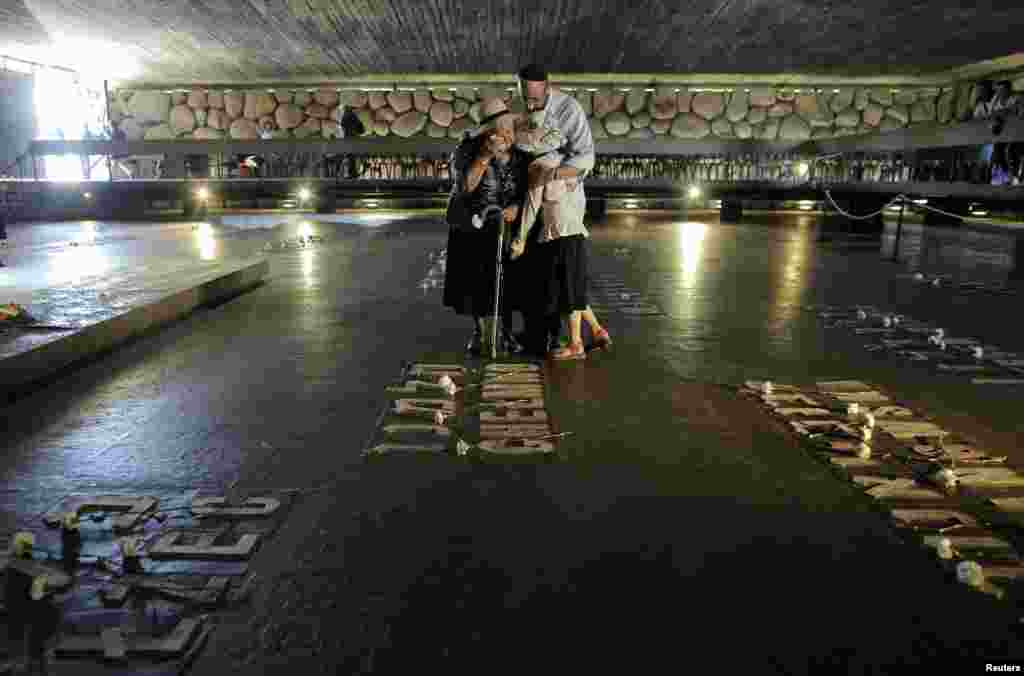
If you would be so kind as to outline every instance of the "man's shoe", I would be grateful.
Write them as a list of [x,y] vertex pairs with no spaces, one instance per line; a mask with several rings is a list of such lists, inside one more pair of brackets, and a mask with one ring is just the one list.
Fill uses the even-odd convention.
[[581,340],[581,342],[575,343],[571,343],[566,347],[557,349],[552,351],[549,356],[553,361],[572,360],[581,360],[586,358],[586,354]]
[[524,352],[524,346],[517,339],[513,333],[506,331],[501,334],[505,353],[517,355]]
[[608,330],[602,329],[594,334],[593,345],[592,350],[605,350],[610,349],[612,345],[612,341],[607,331]]
[[466,347],[466,351],[473,356],[479,356],[482,352],[482,342],[483,338],[482,334],[479,330],[475,330]]

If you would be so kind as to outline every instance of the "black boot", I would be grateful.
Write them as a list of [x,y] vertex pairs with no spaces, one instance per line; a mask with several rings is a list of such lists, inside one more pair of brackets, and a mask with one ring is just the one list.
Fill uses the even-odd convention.
[[524,347],[510,330],[506,328],[502,328],[502,334],[501,338],[504,352],[511,355],[519,355],[524,351]]
[[479,327],[476,327],[473,334],[466,346],[466,351],[473,356],[480,356],[482,352],[482,342],[483,338],[482,333]]

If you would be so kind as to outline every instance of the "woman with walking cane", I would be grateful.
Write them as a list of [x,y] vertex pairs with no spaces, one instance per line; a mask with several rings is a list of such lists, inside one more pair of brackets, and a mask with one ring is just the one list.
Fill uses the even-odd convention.
[[[511,241],[519,237],[519,211],[525,195],[527,156],[513,147],[514,116],[501,98],[493,98],[482,102],[480,127],[465,136],[454,152],[451,164],[453,183],[448,205],[447,218],[450,227],[443,303],[461,315],[471,315],[474,320],[474,332],[466,350],[477,356],[484,352],[484,343],[500,342],[505,352],[518,353],[522,348],[511,334],[510,316],[520,303],[509,291],[513,289],[519,263],[508,263],[507,251]],[[495,325],[487,326],[489,317],[495,322],[502,317],[500,333]],[[489,343],[487,353],[493,356],[500,346]]]

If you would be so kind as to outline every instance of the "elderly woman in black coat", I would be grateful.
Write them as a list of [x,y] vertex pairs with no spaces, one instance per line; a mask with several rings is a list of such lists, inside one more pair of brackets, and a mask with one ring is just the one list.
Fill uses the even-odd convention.
[[[504,239],[506,246],[519,235],[520,206],[525,196],[528,156],[513,146],[515,116],[500,98],[484,100],[481,110],[482,120],[478,129],[464,137],[454,152],[451,164],[453,185],[448,208],[449,233],[443,303],[459,314],[473,316],[474,332],[466,349],[473,354],[480,354],[485,333],[485,320],[494,313],[499,228],[505,226],[513,230]],[[522,349],[510,331],[512,311],[519,310],[522,300],[512,290],[519,287],[521,262],[509,262],[506,248],[501,303],[502,329],[500,337],[506,352],[518,353]]]

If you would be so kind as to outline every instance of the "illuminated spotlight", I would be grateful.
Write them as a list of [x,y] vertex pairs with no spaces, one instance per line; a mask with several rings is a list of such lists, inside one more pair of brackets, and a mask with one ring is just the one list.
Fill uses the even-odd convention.
[[912,201],[915,202],[913,203],[920,205],[927,205],[929,200],[925,199],[917,199]]
[[975,216],[986,216],[990,213],[989,212],[985,210],[972,210],[970,215]]
[[718,199],[719,200],[713,200],[711,203],[711,208],[716,209],[720,209],[722,205],[722,200]]
[[815,204],[813,201],[805,200],[799,202],[798,205],[799,209],[804,210],[814,210]]
[[306,201],[310,199],[311,193],[309,189],[304,187],[299,190],[298,196],[301,201]]
[[209,197],[209,192],[207,188],[203,187],[196,190],[196,197],[201,201],[206,201]]
[[88,200],[92,198],[92,194],[89,192],[85,192],[84,194],[83,192],[83,197]]
[[801,177],[806,176],[809,171],[809,165],[805,162],[799,162],[796,167],[796,174]]
[[199,237],[211,237],[213,234],[212,224],[204,222],[199,224],[195,229]]
[[368,200],[364,202],[364,206],[368,208],[375,208],[379,205],[378,201],[374,200]]
[[699,199],[702,193],[700,187],[696,186],[691,186],[688,191],[689,198],[694,200]]

